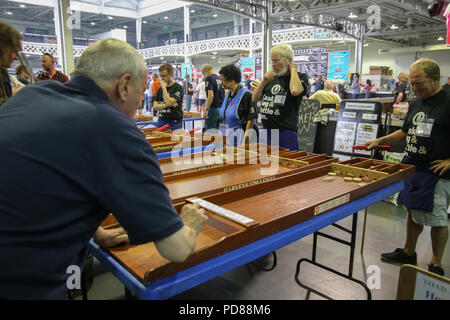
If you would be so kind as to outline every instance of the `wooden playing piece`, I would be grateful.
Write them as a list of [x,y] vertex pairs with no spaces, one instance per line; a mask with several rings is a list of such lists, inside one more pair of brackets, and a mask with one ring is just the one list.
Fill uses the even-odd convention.
[[[357,167],[351,164],[355,164],[355,158],[351,160],[345,161],[341,163],[336,163],[332,164],[333,171],[337,170],[341,171],[342,174],[346,176],[350,174],[354,175],[351,177],[368,177],[370,181],[378,180],[385,177],[389,176],[389,173],[380,171]],[[368,159],[360,160],[361,161],[365,161]]]

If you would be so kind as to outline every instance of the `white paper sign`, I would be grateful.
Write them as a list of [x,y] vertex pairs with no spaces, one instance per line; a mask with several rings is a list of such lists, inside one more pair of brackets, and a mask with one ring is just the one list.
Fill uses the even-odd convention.
[[343,118],[356,118],[356,112],[343,112]]
[[450,300],[450,284],[444,282],[428,276],[425,274],[417,272],[416,278],[416,282],[414,296],[414,300]]
[[374,111],[375,109],[375,104],[373,103],[368,103],[350,102],[346,102],[345,106],[345,110],[363,110]]
[[369,120],[376,121],[378,117],[378,115],[376,114],[364,113],[362,116],[362,120]]
[[357,123],[354,122],[338,121],[336,129],[335,140],[334,150],[340,152],[352,153],[353,149],[352,148],[355,140],[356,128]]
[[[358,125],[355,144],[358,145],[364,145],[367,141],[376,139],[377,135],[378,128],[378,124],[363,123],[359,123]],[[369,151],[359,150],[355,150],[355,153],[370,155],[372,153]]]

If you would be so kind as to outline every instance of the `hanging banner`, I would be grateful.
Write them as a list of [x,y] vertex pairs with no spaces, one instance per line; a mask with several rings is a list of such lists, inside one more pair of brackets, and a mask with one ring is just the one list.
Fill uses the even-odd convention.
[[350,59],[349,51],[342,51],[340,52],[329,52],[328,73],[328,79],[333,80],[343,80],[348,81],[349,65],[349,57]]
[[244,76],[245,74],[249,76],[249,79],[254,80],[255,78],[255,58],[253,57],[249,58],[242,58],[240,59],[241,65],[241,69],[242,79],[240,80],[244,81]]
[[193,79],[195,75],[196,78],[202,78],[203,76],[202,70],[199,68],[195,68],[194,73]]
[[294,62],[297,63],[299,72],[304,73],[308,75],[308,77],[312,77],[320,75],[324,78],[327,78],[328,53],[314,53],[312,54],[306,54],[300,55],[294,54]]
[[192,68],[192,63],[182,63],[182,79],[185,79],[187,74],[188,75],[191,77],[192,77],[192,72],[193,66]]

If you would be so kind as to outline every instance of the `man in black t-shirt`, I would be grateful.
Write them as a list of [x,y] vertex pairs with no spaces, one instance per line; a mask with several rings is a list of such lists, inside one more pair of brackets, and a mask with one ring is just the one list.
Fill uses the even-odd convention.
[[406,141],[405,151],[406,155],[402,162],[415,165],[415,175],[405,181],[405,188],[400,194],[400,199],[408,209],[406,241],[403,249],[399,248],[391,253],[382,253],[381,260],[388,262],[417,264],[416,244],[424,225],[431,226],[432,252],[432,258],[427,270],[444,276],[441,262],[448,238],[448,224],[447,209],[449,205],[450,193],[450,95],[439,86],[440,70],[436,62],[429,59],[420,59],[412,64],[410,68],[410,84],[417,98],[411,105],[402,128],[390,135],[367,142],[368,147],[372,148],[380,144],[398,144]]
[[205,77],[205,88],[207,95],[207,99],[205,107],[205,111],[203,116],[205,119],[205,125],[204,130],[206,131],[210,129],[218,130],[220,125],[220,108],[222,105],[224,98],[224,89],[221,83],[220,77],[214,73],[214,70],[212,66],[206,63],[202,68],[202,72]]
[[183,87],[184,93],[186,101],[186,111],[189,112],[190,112],[194,90],[193,85],[190,80],[190,76],[188,75],[186,75],[185,82],[184,80]]
[[279,146],[293,150],[298,150],[297,129],[298,113],[303,96],[307,93],[308,79],[306,75],[298,72],[298,68],[297,64],[293,62],[293,52],[290,46],[284,45],[277,45],[271,49],[271,58],[273,67],[273,71],[267,72],[260,84],[253,93],[252,97],[253,103],[262,99],[260,112],[262,123],[267,132],[267,144],[277,145],[277,142],[271,140],[272,130],[277,128],[279,135]]
[[160,77],[161,77],[160,86],[157,92],[153,106],[154,110],[158,110],[159,114],[157,126],[161,127],[169,123],[169,129],[174,130],[181,129],[182,125],[183,112],[182,108],[183,100],[183,88],[181,85],[174,81],[173,77],[174,71],[173,67],[169,64],[164,64],[159,67]]

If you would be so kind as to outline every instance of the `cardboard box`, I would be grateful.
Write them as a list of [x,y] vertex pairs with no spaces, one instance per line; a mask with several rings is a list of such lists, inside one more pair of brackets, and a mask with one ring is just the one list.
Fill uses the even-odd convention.
[[379,68],[375,69],[376,68],[372,69],[372,66],[370,69],[370,74],[373,75],[382,75],[382,70],[381,68],[377,69]]
[[[369,66],[370,74],[375,75],[389,75],[389,70],[390,68],[386,66]],[[392,75],[392,70],[391,73]]]

